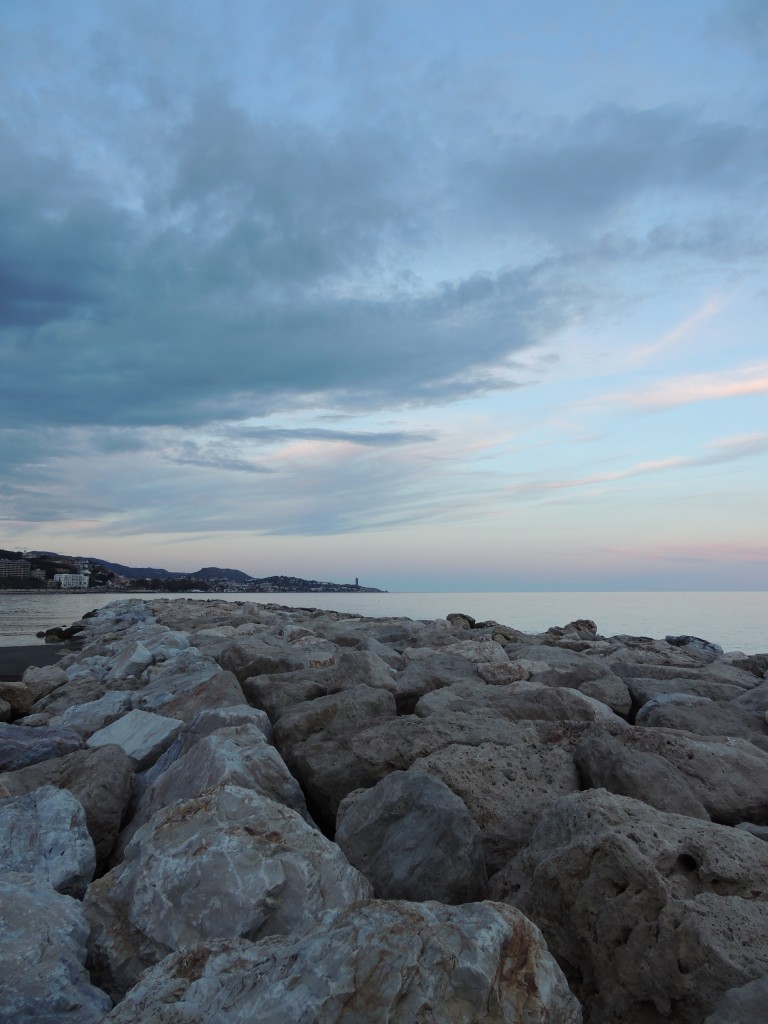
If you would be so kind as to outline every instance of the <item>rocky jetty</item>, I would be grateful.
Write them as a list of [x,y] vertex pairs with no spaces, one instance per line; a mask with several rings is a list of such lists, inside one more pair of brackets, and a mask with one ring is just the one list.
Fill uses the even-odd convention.
[[178,600],[117,601],[77,624],[78,648],[53,665],[27,669],[21,682],[0,683],[0,1023],[90,1024],[537,1024],[750,1024],[764,1021],[768,972],[768,655],[744,655],[695,637],[602,637],[587,618],[534,635],[458,613],[433,621],[355,616],[268,604]]

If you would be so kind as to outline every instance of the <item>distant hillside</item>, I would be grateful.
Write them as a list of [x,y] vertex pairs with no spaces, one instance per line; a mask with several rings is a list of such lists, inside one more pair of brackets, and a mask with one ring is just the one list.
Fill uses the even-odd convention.
[[33,551],[23,552],[0,549],[0,558],[12,560],[25,559],[30,563],[31,572],[28,578],[22,579],[10,574],[0,577],[0,589],[40,589],[55,587],[54,579],[55,573],[70,573],[79,574],[81,570],[88,572],[88,589],[120,589],[126,591],[175,592],[196,591],[213,592],[270,593],[290,592],[382,593],[378,588],[362,586],[357,583],[337,583],[305,579],[300,577],[276,575],[257,579],[240,570],[211,566],[189,573],[177,572],[155,567],[134,567],[90,556],[70,556],[48,551]]
[[187,574],[197,579],[212,580],[225,579],[240,583],[248,583],[254,578],[239,570],[227,568],[207,567],[192,573]]
[[97,564],[118,575],[128,578],[178,578],[189,574],[171,572],[165,569],[149,567],[137,568],[92,557],[83,557],[77,559],[80,561]]

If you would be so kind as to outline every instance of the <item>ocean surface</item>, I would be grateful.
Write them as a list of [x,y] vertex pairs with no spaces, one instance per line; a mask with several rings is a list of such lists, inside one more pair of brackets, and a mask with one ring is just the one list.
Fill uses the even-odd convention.
[[[478,620],[491,619],[527,632],[540,632],[552,625],[562,625],[576,618],[592,618],[597,624],[599,633],[608,636],[622,633],[662,638],[668,634],[692,634],[719,644],[727,651],[738,650],[748,653],[768,652],[768,592],[666,592],[432,593],[335,594],[201,594],[179,595],[199,600],[253,601],[262,604],[274,603],[292,607],[317,607],[370,616],[406,616],[413,619],[435,619],[453,612],[466,612]],[[55,626],[67,626],[80,619],[85,612],[120,599],[114,595],[99,593],[40,593],[12,594],[0,592],[0,646],[40,644],[34,633]],[[174,596],[164,595],[137,595],[150,599]]]

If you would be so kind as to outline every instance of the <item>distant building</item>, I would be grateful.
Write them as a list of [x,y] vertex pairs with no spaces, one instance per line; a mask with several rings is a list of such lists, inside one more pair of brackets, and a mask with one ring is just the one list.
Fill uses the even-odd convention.
[[30,578],[31,574],[31,563],[24,559],[0,559],[0,577]]
[[58,573],[54,575],[54,583],[64,589],[84,589],[88,587],[90,573]]

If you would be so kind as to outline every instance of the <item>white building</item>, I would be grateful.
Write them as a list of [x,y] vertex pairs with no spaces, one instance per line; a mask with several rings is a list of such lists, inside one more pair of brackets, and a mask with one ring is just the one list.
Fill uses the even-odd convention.
[[88,587],[90,573],[58,573],[54,575],[54,583],[64,589],[84,589]]

